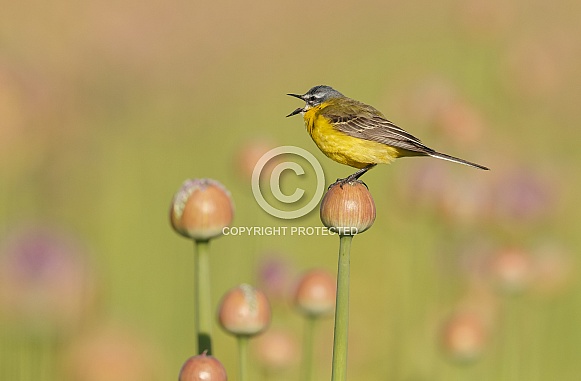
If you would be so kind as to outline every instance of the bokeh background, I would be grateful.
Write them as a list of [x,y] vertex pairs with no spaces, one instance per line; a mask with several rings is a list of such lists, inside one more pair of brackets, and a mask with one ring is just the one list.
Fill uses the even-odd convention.
[[[256,2],[144,1],[0,1],[0,301],[1,321],[0,380],[176,380],[181,364],[193,354],[193,244],[173,232],[167,220],[170,200],[185,178],[212,177],[230,189],[236,207],[235,226],[321,226],[317,211],[299,220],[283,221],[264,213],[252,196],[249,173],[258,157],[272,146],[293,145],[312,151],[324,167],[329,183],[352,172],[320,154],[307,134],[299,117],[283,117],[301,104],[284,93],[303,93],[316,84],[326,84],[382,110],[388,117],[436,149],[490,166],[490,173],[429,158],[401,159],[392,165],[378,167],[364,177],[377,203],[377,220],[371,230],[353,240],[349,374],[351,380],[577,380],[581,371],[578,356],[581,345],[581,286],[578,281],[580,163],[581,85],[580,3],[576,1],[318,1]],[[269,292],[274,313],[271,329],[281,331],[287,354],[273,363],[256,344],[251,369],[255,380],[299,380],[298,349],[303,323],[289,301],[298,274],[315,266],[335,272],[338,243],[336,236],[227,236],[212,241],[212,291],[215,305],[225,291],[244,281]],[[317,379],[330,379],[332,320],[322,322],[317,333]],[[215,355],[225,364],[231,380],[237,380],[236,341],[215,326]],[[284,189],[313,188],[313,174],[284,176]]]

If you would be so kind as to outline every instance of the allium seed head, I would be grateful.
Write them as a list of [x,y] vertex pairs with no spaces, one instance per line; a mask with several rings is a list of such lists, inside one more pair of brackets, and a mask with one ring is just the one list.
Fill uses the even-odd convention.
[[261,291],[247,284],[243,284],[226,292],[220,304],[218,315],[220,325],[228,332],[234,335],[253,336],[263,332],[269,325],[271,318],[271,312],[269,303],[265,294]]
[[320,213],[323,224],[340,235],[352,235],[362,233],[371,227],[376,217],[376,211],[373,199],[367,187],[361,181],[356,181],[345,184],[333,184],[322,199]]
[[488,328],[484,319],[477,314],[469,311],[458,311],[450,317],[443,325],[441,335],[441,344],[443,349],[453,360],[466,363],[471,362],[479,358],[486,344],[488,333]]
[[185,362],[181,369],[179,376],[179,381],[227,381],[227,375],[224,367],[219,360],[212,356],[207,355],[205,352],[202,354],[191,357]]
[[334,311],[336,290],[336,282],[335,277],[323,270],[319,269],[315,269],[308,272],[302,276],[299,282],[295,293],[294,300],[295,305],[299,310],[303,314],[314,317],[324,316],[330,314]]
[[232,221],[234,213],[234,208],[230,193],[223,185],[216,181],[211,179],[195,179],[191,180],[186,180],[173,198],[170,213],[170,220],[173,228],[180,234],[186,237],[196,240],[208,240],[222,234],[223,228],[229,226]]
[[253,347],[255,355],[265,368],[275,371],[280,370],[289,369],[298,363],[300,351],[297,339],[297,335],[290,331],[279,329],[270,329],[265,334],[260,336],[255,342]]

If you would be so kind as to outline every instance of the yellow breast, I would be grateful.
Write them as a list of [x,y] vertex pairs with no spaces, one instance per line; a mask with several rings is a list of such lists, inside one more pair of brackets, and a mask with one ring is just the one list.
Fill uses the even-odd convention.
[[389,163],[400,156],[396,148],[380,143],[353,137],[337,130],[333,126],[319,111],[325,106],[321,105],[313,108],[304,113],[305,126],[310,135],[320,150],[327,156],[337,162],[357,168],[363,168],[371,164],[385,163]]

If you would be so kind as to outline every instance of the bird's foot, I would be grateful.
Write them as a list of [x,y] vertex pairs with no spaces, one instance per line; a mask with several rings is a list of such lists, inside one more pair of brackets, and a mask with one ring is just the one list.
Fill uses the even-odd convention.
[[358,179],[369,170],[374,167],[375,167],[376,164],[369,164],[369,165],[359,170],[347,177],[343,179],[339,179],[334,183],[330,185],[328,189],[336,185],[339,185],[342,190],[343,186],[343,185],[354,182],[358,182],[362,184],[367,188],[368,188],[366,184],[362,181]]
[[361,180],[358,179],[359,176],[356,176],[356,174],[354,174],[342,179],[338,179],[328,187],[328,190],[337,185],[342,189],[344,185],[351,183],[357,182],[364,185],[367,189],[368,188],[366,184]]
[[338,179],[333,183],[329,185],[328,190],[334,187],[335,186],[339,185],[342,190],[344,184],[348,183],[347,178],[343,178],[345,179]]

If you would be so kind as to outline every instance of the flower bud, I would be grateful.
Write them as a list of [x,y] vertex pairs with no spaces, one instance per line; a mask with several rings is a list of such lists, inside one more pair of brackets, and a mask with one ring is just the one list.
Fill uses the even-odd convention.
[[470,362],[476,360],[481,354],[487,340],[488,331],[485,319],[476,313],[469,311],[459,311],[454,314],[444,323],[441,335],[441,344],[443,349],[453,360],[461,362]]
[[103,326],[92,329],[75,338],[63,358],[65,375],[61,379],[81,381],[150,381],[157,380],[161,372],[161,359],[160,354],[152,343],[140,335],[132,331],[129,327],[109,323]]
[[223,228],[229,226],[233,220],[234,208],[230,193],[223,185],[216,181],[211,179],[195,179],[193,180],[186,180],[173,198],[170,213],[170,220],[173,228],[180,234],[186,237],[196,240],[208,240],[222,234]]
[[440,109],[435,121],[436,127],[446,134],[447,137],[459,144],[475,144],[482,135],[482,132],[485,128],[485,121],[481,111],[461,97],[457,97]]
[[226,292],[220,304],[219,311],[219,322],[226,331],[234,335],[251,336],[256,335],[266,330],[270,322],[271,316],[271,312],[269,303],[264,293],[247,284],[243,284]]
[[343,184],[337,183],[332,185],[323,198],[321,205],[320,213],[321,219],[324,225],[340,235],[353,235],[361,233],[365,231],[371,227],[376,217],[376,211],[373,199],[367,187],[360,181],[356,181]]
[[179,381],[227,381],[227,375],[224,367],[219,360],[212,356],[208,356],[205,352],[199,355],[191,357],[185,362],[181,369],[179,376]]
[[451,222],[462,226],[477,225],[490,220],[493,203],[490,186],[485,177],[472,175],[473,176],[468,182],[464,177],[462,181],[448,181],[448,189],[443,193],[438,206],[444,217]]
[[[253,172],[260,159],[268,152],[272,149],[276,148],[278,145],[266,138],[262,137],[256,137],[251,140],[241,144],[240,149],[235,158],[236,163],[237,175],[242,176],[244,180],[249,181],[252,177]],[[266,163],[261,173],[261,176],[270,176],[274,167],[280,162],[280,157],[274,157]]]
[[319,269],[315,269],[310,271],[303,275],[299,282],[298,286],[295,293],[294,302],[299,311],[304,314],[313,317],[317,317],[330,314],[333,312],[335,306],[336,284],[335,278],[327,272]]
[[257,274],[259,287],[264,290],[271,302],[278,301],[282,301],[286,303],[288,297],[288,293],[292,280],[294,270],[293,265],[282,253],[277,253],[271,252],[264,257],[259,261]]
[[545,243],[535,249],[534,256],[534,274],[535,281],[532,286],[536,292],[545,296],[554,296],[562,292],[567,289],[573,279],[573,273],[575,269],[571,253],[556,243]]
[[493,280],[502,290],[510,294],[516,294],[524,292],[531,285],[534,272],[533,261],[529,253],[521,249],[515,248],[507,248],[501,250],[494,255],[491,262],[490,269]]
[[533,223],[544,221],[554,213],[557,200],[559,195],[554,183],[537,171],[526,168],[517,168],[508,171],[502,174],[493,190],[494,202],[494,207],[493,211],[498,219],[513,228],[517,227],[521,227],[528,223]]
[[292,367],[298,363],[300,350],[296,335],[289,331],[278,329],[271,329],[256,340],[253,347],[256,358],[266,368],[273,371],[288,369]]
[[0,241],[0,320],[23,326],[35,333],[48,332],[68,332],[82,323],[93,311],[97,297],[97,285],[91,264],[82,247],[75,239],[53,228],[31,226],[14,232]]
[[406,202],[405,207],[408,209],[412,208],[416,211],[420,210],[425,211],[426,209],[433,210],[444,198],[448,191],[448,187],[446,185],[450,183],[451,179],[450,172],[445,170],[437,161],[426,160],[424,161],[418,161],[417,164],[408,171],[402,172],[400,178],[397,179],[396,184],[399,187],[398,192],[404,202]]

